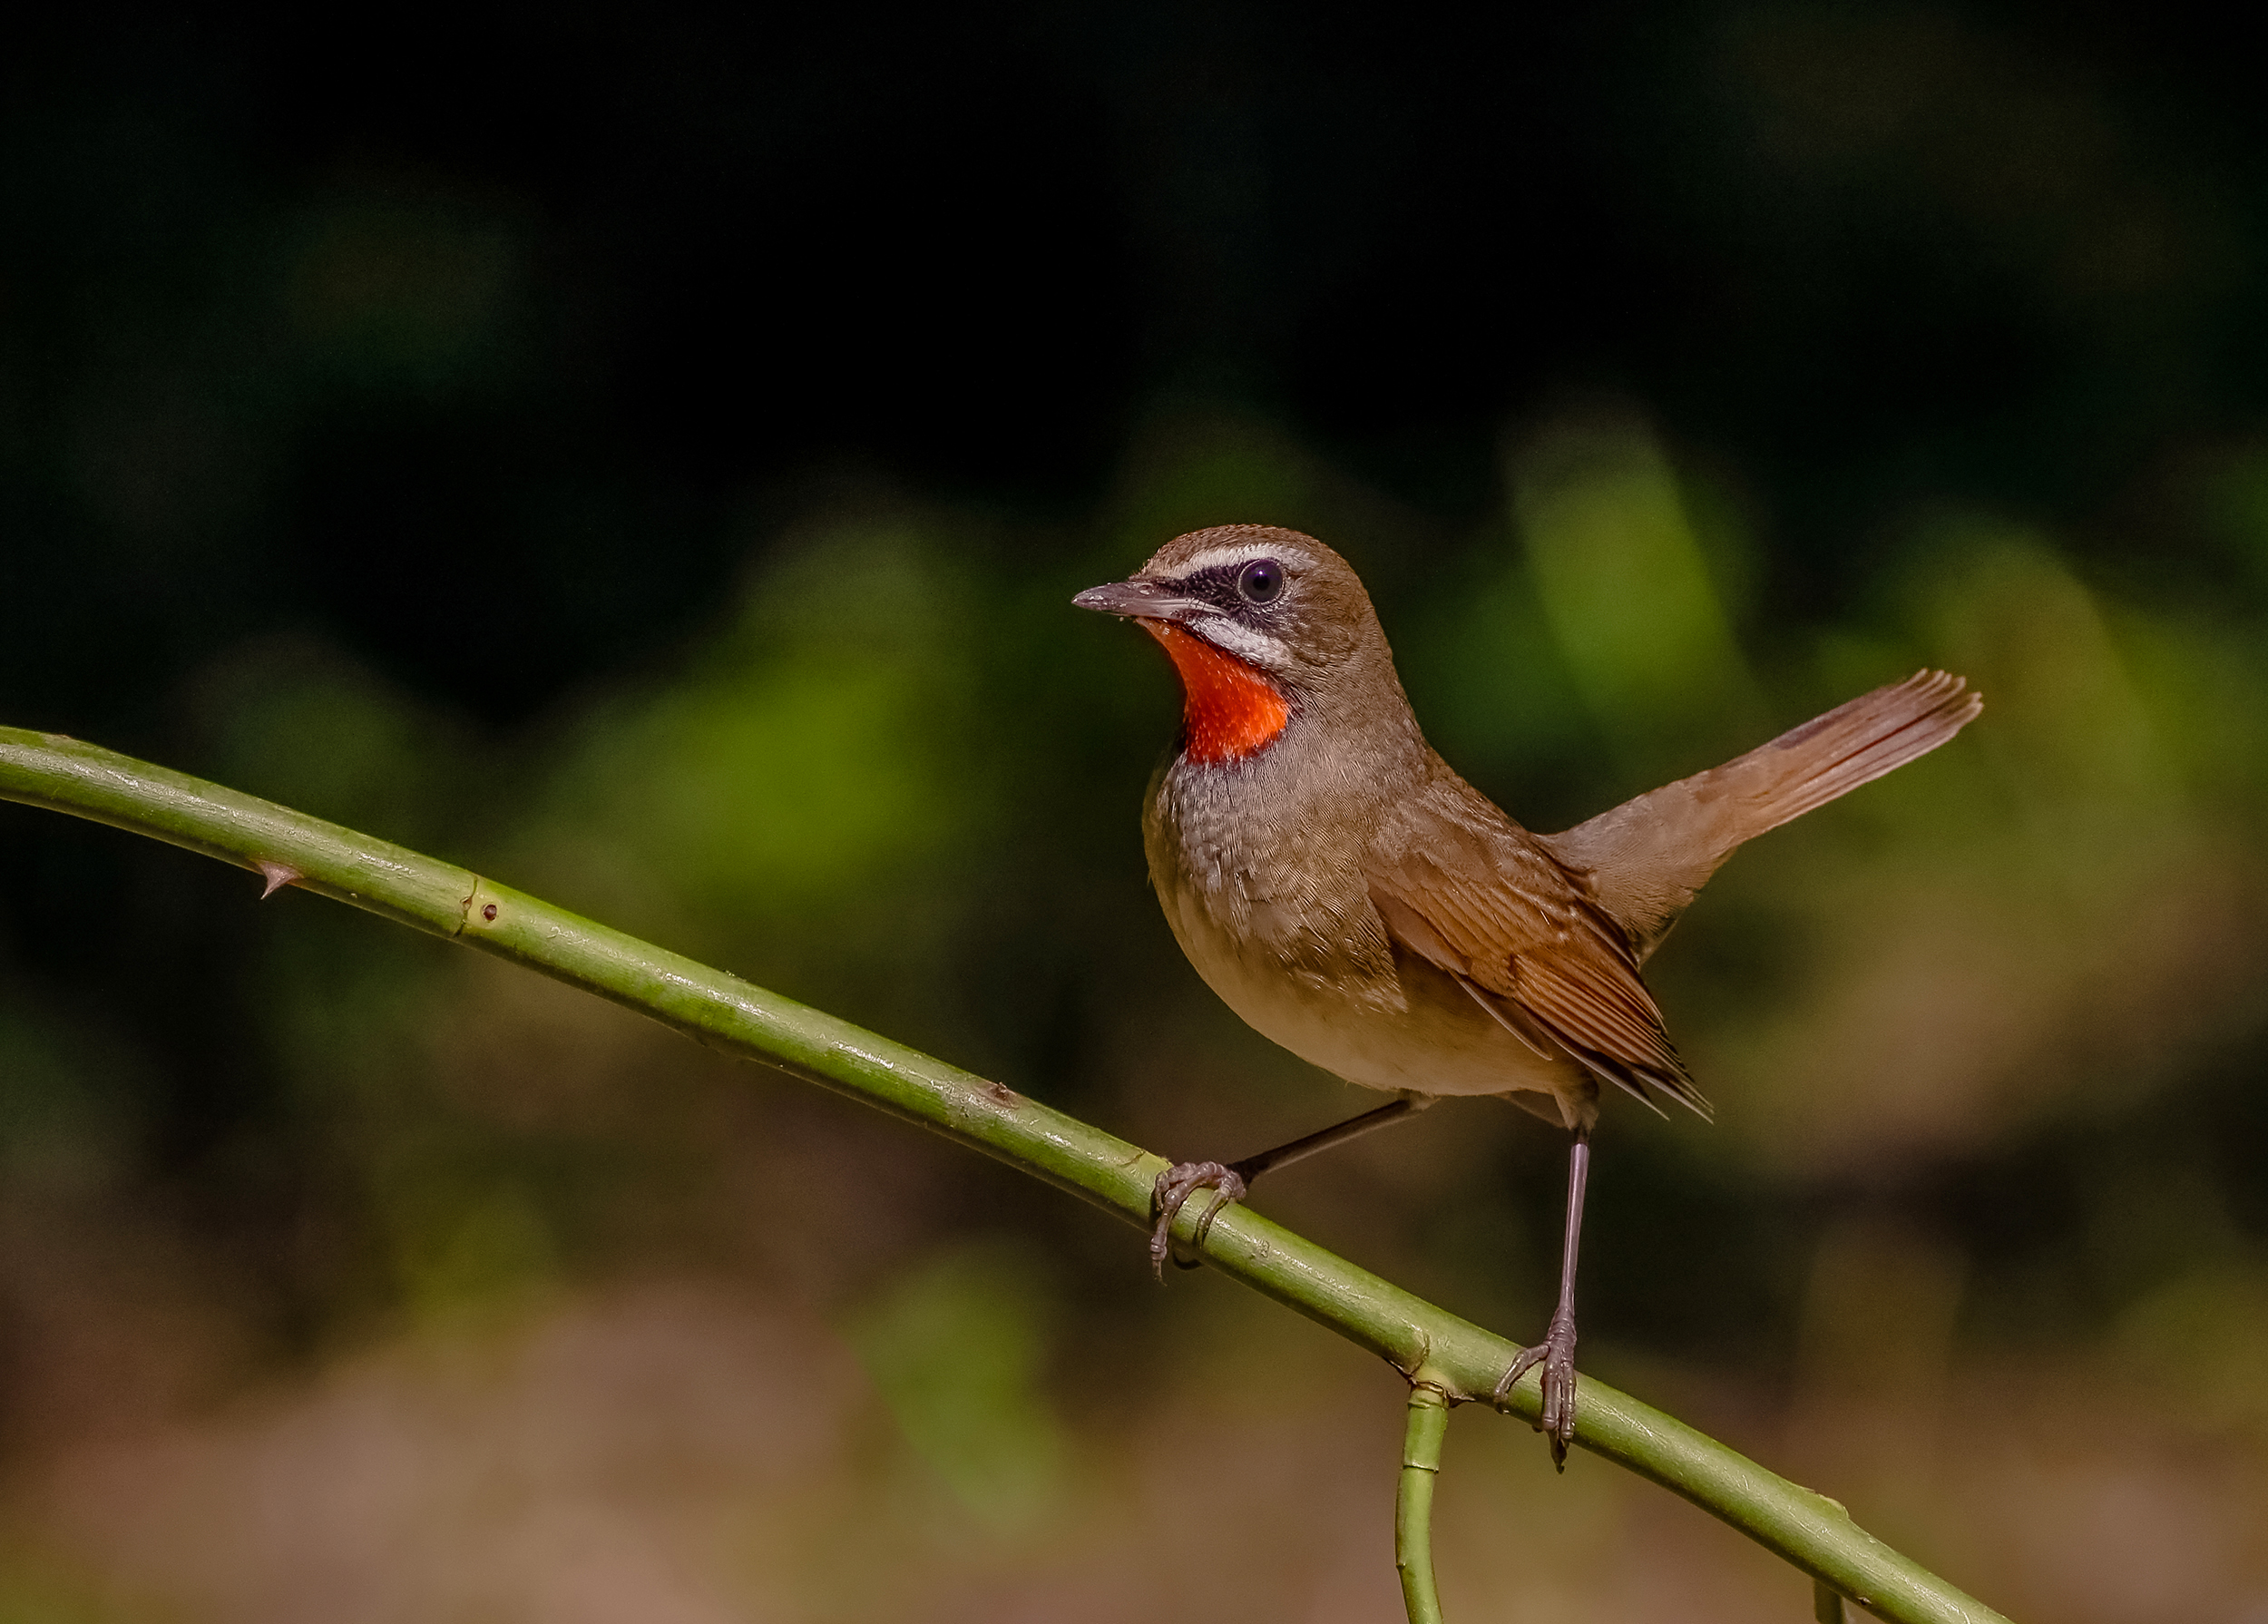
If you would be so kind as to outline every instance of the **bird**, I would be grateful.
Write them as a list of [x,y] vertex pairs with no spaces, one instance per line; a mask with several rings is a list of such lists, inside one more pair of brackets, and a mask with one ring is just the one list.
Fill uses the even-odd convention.
[[1393,1098],[1353,1119],[1236,1162],[1180,1161],[1158,1175],[1153,1193],[1152,1266],[1161,1279],[1177,1214],[1198,1190],[1213,1191],[1196,1236],[1265,1173],[1413,1116],[1447,1096],[1501,1097],[1569,1134],[1569,1177],[1558,1302],[1541,1343],[1520,1350],[1491,1395],[1500,1409],[1520,1375],[1541,1365],[1539,1423],[1561,1470],[1577,1421],[1575,1280],[1592,1137],[1608,1091],[1710,1116],[1640,969],[1704,885],[1739,845],[1940,747],[1980,712],[1982,699],[1960,677],[1931,670],[1860,696],[1718,767],[1652,790],[1559,834],[1532,834],[1457,774],[1428,743],[1407,699],[1382,624],[1357,572],[1332,548],[1305,533],[1262,524],[1228,524],[1178,535],[1128,579],[1079,592],[1074,605],[1132,621],[1165,648],[1183,687],[1179,735],[1147,793],[1142,822],[1149,876],[1173,934],[1201,979],[1252,1028],[1321,1070]]

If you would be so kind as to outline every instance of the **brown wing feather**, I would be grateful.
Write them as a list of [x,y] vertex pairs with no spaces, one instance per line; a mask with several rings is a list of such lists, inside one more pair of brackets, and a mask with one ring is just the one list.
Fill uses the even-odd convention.
[[1407,948],[1460,979],[1481,1004],[1531,1047],[1540,1037],[1596,1076],[1644,1099],[1650,1085],[1706,1115],[1707,1108],[1666,1035],[1658,1008],[1639,977],[1634,945],[1580,884],[1526,832],[1446,769],[1398,809],[1374,845],[1367,875],[1372,895],[1390,933]]

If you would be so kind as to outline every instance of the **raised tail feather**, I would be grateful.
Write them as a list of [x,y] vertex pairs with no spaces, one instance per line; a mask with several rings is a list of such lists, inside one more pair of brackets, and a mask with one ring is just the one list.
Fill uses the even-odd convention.
[[1983,700],[1957,675],[1925,670],[1906,681],[1864,694],[1725,764],[1648,793],[1545,841],[1563,864],[1588,876],[1597,899],[1631,933],[1642,956],[1658,943],[1697,890],[1739,844],[1819,807],[1939,747],[1980,713]]
[[1980,713],[1982,696],[1968,690],[1964,679],[1942,671],[1924,670],[1901,684],[1877,689],[1790,731],[1729,763],[1669,788],[1694,786],[1702,797],[1724,796],[1735,803],[1742,826],[1730,833],[1725,850],[1814,808],[1939,747]]

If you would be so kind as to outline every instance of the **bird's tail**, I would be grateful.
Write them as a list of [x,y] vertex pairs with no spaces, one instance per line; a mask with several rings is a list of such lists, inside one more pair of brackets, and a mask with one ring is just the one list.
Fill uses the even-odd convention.
[[1982,699],[1959,676],[1926,670],[1905,681],[1864,694],[1725,764],[1651,792],[1549,840],[1561,861],[1589,876],[1596,895],[1648,952],[1705,881],[1739,845],[1921,756],[1950,739],[1981,711]]
[[1943,671],[1923,670],[1903,683],[1880,688],[1846,703],[1725,764],[1669,788],[1691,790],[1697,801],[1720,805],[1725,853],[1742,842],[1808,812],[1939,747],[1980,713],[1982,696],[1967,689],[1965,680]]

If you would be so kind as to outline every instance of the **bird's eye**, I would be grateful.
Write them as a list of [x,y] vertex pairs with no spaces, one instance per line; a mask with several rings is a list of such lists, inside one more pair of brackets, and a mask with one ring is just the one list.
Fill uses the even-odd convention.
[[1237,590],[1244,600],[1256,604],[1266,604],[1279,597],[1285,586],[1285,575],[1280,564],[1272,559],[1259,559],[1246,565],[1237,577]]

